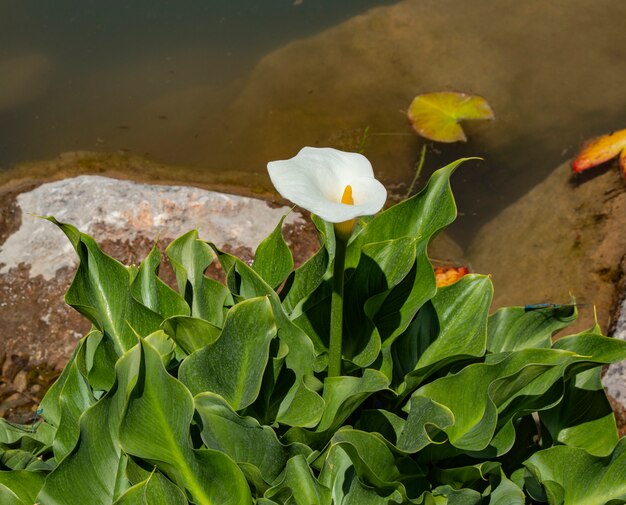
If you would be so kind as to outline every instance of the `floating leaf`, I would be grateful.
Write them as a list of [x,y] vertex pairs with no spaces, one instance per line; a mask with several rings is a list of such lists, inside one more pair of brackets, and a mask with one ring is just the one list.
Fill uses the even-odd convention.
[[418,95],[414,98],[407,113],[410,122],[415,131],[421,136],[434,141],[449,143],[468,140],[459,122],[463,120],[494,119],[494,114],[489,104],[483,97],[456,92],[436,92]]
[[622,173],[626,178],[626,129],[622,129],[593,139],[586,143],[574,159],[571,165],[574,172],[578,173],[585,170],[606,162],[620,155],[619,162]]

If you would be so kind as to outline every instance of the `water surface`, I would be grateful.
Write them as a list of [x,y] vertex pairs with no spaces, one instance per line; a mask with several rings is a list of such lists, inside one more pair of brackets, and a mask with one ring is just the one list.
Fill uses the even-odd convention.
[[0,171],[22,161],[51,158],[67,150],[124,151],[185,167],[187,179],[209,184],[215,175],[233,172],[251,173],[254,184],[269,185],[265,172],[266,161],[291,156],[303,145],[330,145],[353,150],[362,145],[384,182],[400,195],[410,182],[421,144],[401,114],[416,93],[452,88],[482,94],[494,105],[497,121],[468,127],[469,143],[451,146],[430,144],[425,174],[458,156],[483,155],[485,162],[471,164],[455,177],[455,190],[462,215],[452,231],[464,243],[477,228],[567,160],[587,137],[626,127],[626,32],[621,21],[626,18],[626,3],[613,0],[501,0],[406,0],[401,2],[369,0],[238,1],[72,1],[0,0]]

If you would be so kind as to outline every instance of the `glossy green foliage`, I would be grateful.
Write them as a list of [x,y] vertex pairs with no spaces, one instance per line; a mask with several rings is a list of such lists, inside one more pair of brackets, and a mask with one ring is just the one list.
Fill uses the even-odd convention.
[[[128,268],[104,254],[90,237],[52,219],[70,239],[82,261],[66,300],[93,322],[93,329],[79,343],[69,363],[41,403],[43,421],[24,427],[0,421],[0,503],[23,505],[89,504],[314,505],[464,504],[521,505],[530,501],[556,504],[626,503],[626,445],[617,438],[615,420],[599,381],[601,366],[626,358],[626,343],[601,336],[596,329],[551,342],[551,336],[576,318],[574,308],[504,308],[489,316],[493,289],[489,277],[473,274],[438,290],[427,252],[429,241],[455,218],[456,210],[448,182],[459,161],[436,172],[422,192],[359,225],[346,250],[343,376],[327,378],[328,333],[334,242],[331,228],[314,218],[320,234],[320,250],[296,271],[280,225],[259,246],[252,266],[189,233],[172,242],[166,251],[177,278],[177,291],[158,279],[160,256],[155,247],[139,268]],[[218,260],[226,276],[225,285],[206,276],[206,268]]]

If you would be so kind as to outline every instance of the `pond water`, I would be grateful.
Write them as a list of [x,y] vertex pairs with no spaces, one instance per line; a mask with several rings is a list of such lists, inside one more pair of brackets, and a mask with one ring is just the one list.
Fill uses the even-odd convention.
[[266,161],[293,156],[302,145],[328,145],[355,150],[362,146],[382,180],[399,195],[406,191],[422,142],[414,135],[402,113],[416,93],[452,89],[484,95],[495,109],[497,121],[468,126],[469,143],[458,145],[429,144],[425,174],[459,156],[481,155],[485,161],[462,168],[454,187],[462,215],[451,231],[464,244],[478,227],[569,158],[586,138],[626,127],[626,29],[626,3],[613,0],[499,0],[392,0],[245,0],[131,1],[101,2],[82,0],[0,0],[0,171],[24,161],[51,158],[64,151],[83,150],[136,153],[184,168],[185,180],[205,184],[230,172],[237,183],[269,188],[265,170]]

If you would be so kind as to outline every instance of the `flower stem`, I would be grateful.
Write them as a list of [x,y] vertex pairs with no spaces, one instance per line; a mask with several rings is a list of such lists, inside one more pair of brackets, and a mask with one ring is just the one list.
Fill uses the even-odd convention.
[[423,143],[419,160],[416,164],[416,172],[405,197],[407,199],[413,194],[415,186],[420,177],[423,167],[425,159],[426,151],[426,143]]
[[330,334],[329,351],[328,377],[341,376],[342,350],[343,310],[344,273],[347,238],[343,237],[341,233],[335,233],[336,240],[334,266],[333,273],[333,288],[331,300]]

